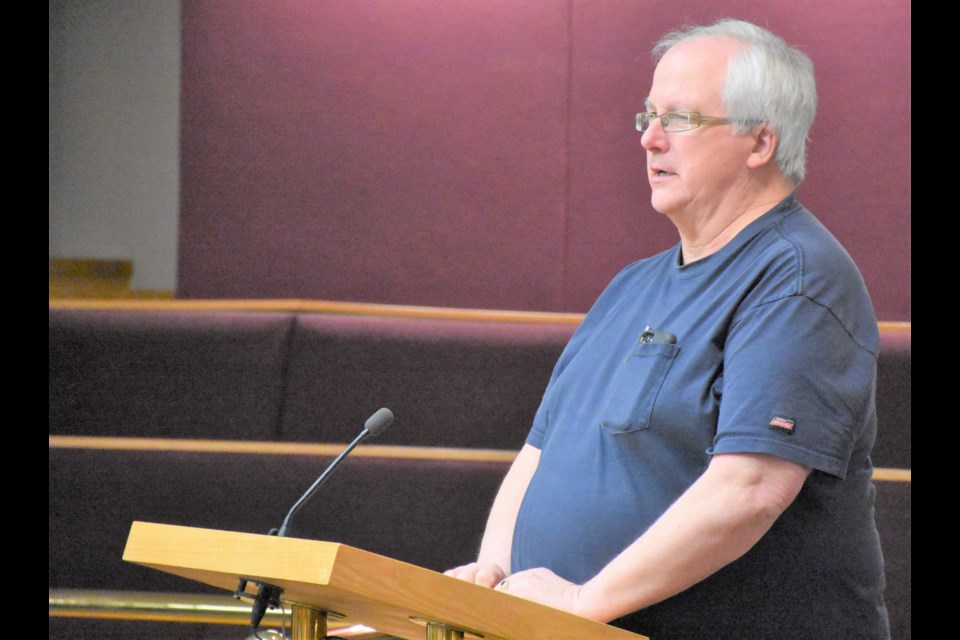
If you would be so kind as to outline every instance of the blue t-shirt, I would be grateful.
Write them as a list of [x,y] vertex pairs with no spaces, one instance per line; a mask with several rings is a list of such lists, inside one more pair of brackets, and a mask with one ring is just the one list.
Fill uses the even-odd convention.
[[713,453],[766,453],[814,468],[797,498],[759,543],[741,558],[684,592],[614,623],[663,640],[737,638],[888,638],[882,558],[874,519],[871,450],[876,435],[875,376],[879,337],[875,313],[858,269],[834,237],[792,195],[752,223],[718,252],[688,265],[679,264],[680,246],[626,267],[597,299],[558,361],[526,442],[542,450],[539,465],[523,500],[516,523],[512,552],[512,571],[544,566],[576,584],[587,581],[636,539],[704,472]]

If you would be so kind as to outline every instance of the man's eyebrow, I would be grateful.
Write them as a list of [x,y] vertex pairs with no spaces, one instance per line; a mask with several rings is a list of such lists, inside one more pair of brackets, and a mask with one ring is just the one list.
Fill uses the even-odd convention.
[[645,109],[649,112],[655,112],[655,109],[653,105],[648,96],[644,101],[644,105]]

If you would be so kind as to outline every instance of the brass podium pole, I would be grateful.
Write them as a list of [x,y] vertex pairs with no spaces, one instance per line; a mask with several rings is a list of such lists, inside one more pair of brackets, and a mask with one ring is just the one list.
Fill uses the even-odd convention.
[[425,640],[464,640],[464,632],[450,627],[444,624],[428,622],[426,625],[426,631]]
[[309,606],[292,603],[291,612],[291,635],[293,640],[321,640],[327,636],[327,612]]
[[[326,637],[328,629],[328,612],[304,604],[291,603],[291,640],[322,640]],[[423,620],[415,619],[413,620],[425,625],[425,640],[465,640],[465,632],[445,624]]]

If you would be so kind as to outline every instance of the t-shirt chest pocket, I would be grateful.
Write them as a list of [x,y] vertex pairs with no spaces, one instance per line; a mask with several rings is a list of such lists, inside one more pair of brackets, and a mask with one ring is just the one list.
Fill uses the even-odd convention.
[[676,343],[657,341],[645,341],[643,335],[634,345],[631,352],[614,375],[609,401],[601,415],[601,425],[605,430],[615,433],[622,433],[641,430],[649,428],[655,403],[671,366],[680,350]]

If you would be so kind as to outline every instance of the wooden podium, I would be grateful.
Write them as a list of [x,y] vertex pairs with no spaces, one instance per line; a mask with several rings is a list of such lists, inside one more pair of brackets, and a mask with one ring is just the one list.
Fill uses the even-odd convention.
[[485,640],[642,640],[642,636],[416,566],[338,543],[141,522],[133,522],[122,559],[234,592],[241,579],[248,579],[252,587],[259,581],[282,589],[281,602],[291,610],[292,640],[318,640],[326,635],[328,617],[346,617],[382,632],[406,639],[451,640],[478,638]]

